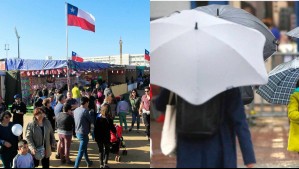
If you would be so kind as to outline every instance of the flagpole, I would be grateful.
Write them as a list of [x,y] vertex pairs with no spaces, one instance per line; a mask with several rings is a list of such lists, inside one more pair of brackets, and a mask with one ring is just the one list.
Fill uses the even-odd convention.
[[67,81],[68,91],[70,91],[70,86],[69,67],[68,52],[68,11],[67,6],[68,6],[66,2],[65,1],[66,8],[65,6],[66,11],[65,9],[66,13],[66,53],[67,69]]
[[[144,54],[144,67],[146,65],[146,61],[145,56]],[[146,48],[145,50],[145,55],[146,53]]]

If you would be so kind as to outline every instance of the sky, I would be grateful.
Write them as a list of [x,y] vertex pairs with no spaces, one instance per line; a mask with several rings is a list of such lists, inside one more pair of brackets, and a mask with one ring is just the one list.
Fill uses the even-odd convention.
[[[66,1],[56,0],[0,0],[0,58],[6,58],[5,44],[9,44],[8,58],[18,58],[18,45],[15,33],[15,26],[20,37],[20,58],[25,59],[46,59],[47,56],[51,56],[55,59],[64,60],[67,54],[66,49],[66,29],[68,29],[68,56],[70,57],[72,50],[82,57],[88,57],[114,55],[120,54],[119,44],[120,36],[123,42],[123,54],[144,54],[145,49],[149,50],[150,32],[150,0],[96,0],[70,0]],[[69,3],[84,11],[92,14],[95,18],[95,33],[93,32],[84,30],[79,27],[70,26],[66,26],[66,21],[65,2]]]

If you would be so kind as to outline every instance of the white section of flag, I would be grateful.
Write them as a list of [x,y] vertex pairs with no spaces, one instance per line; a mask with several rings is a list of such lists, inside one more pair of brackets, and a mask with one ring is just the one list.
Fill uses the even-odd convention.
[[86,20],[90,23],[94,25],[95,25],[95,17],[91,14],[84,11],[78,8],[78,13],[77,17],[78,17],[82,18]]

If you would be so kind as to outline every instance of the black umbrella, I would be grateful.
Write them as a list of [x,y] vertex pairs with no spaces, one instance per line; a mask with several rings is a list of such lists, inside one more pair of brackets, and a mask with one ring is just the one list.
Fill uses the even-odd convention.
[[[201,11],[221,18],[244,26],[252,28],[260,32],[265,36],[266,40],[263,53],[264,59],[265,60],[271,56],[271,55],[277,51],[277,40],[275,37],[265,24],[259,19],[253,15],[242,9],[233,7],[228,5],[208,5],[210,6],[206,6],[195,8],[195,10]],[[255,42],[250,42],[253,43]]]

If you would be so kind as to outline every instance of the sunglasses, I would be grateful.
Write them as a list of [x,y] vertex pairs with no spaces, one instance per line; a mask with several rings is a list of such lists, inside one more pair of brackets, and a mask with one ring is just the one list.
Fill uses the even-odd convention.
[[144,92],[148,92],[150,91],[146,91]]

